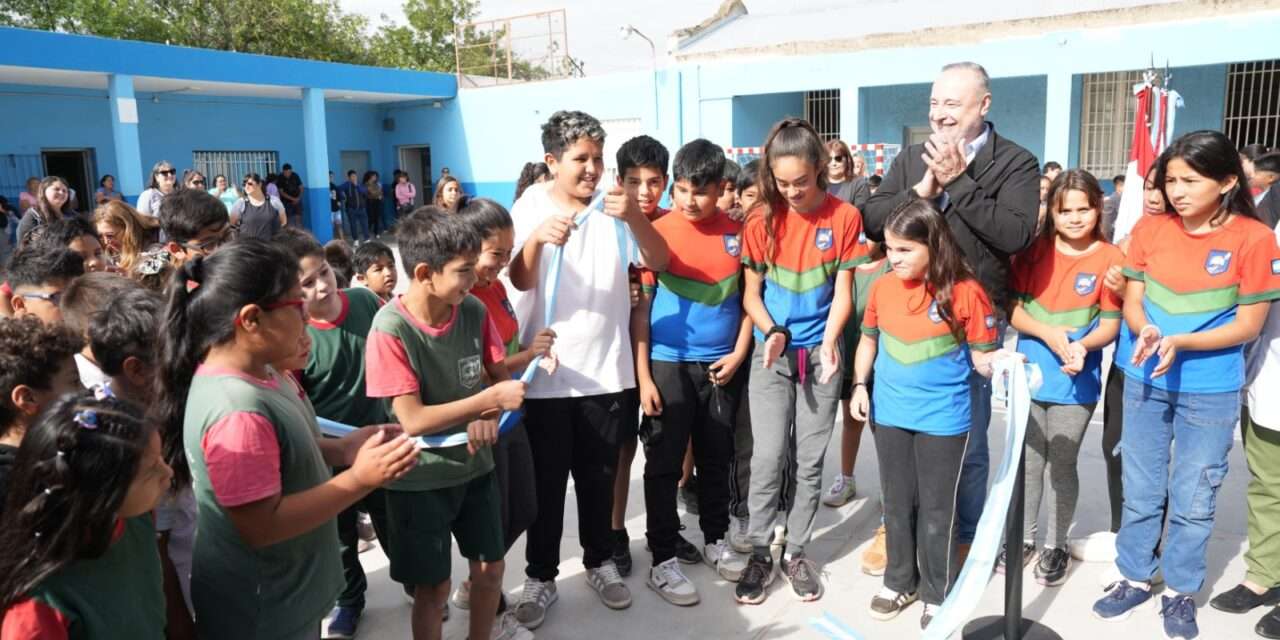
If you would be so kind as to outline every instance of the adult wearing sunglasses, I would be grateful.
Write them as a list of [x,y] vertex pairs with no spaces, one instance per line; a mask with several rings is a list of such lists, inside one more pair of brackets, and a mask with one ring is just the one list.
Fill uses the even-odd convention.
[[194,169],[189,169],[184,171],[182,180],[183,188],[190,189],[197,189],[203,191],[207,189],[207,181],[205,175]]
[[147,189],[142,192],[138,199],[136,208],[140,214],[153,218],[158,218],[162,201],[165,196],[175,191],[178,183],[177,169],[169,162],[162,159],[154,165],[151,171],[150,182]]
[[245,175],[243,183],[245,196],[234,204],[230,213],[232,226],[239,224],[239,237],[251,237],[269,242],[277,232],[288,224],[286,209],[280,199],[267,195],[261,177],[255,173]]
[[851,153],[849,147],[841,140],[832,140],[827,143],[829,155],[829,161],[827,166],[828,192],[862,210],[870,196],[870,192],[867,178],[855,170],[855,163],[861,158],[855,158]]

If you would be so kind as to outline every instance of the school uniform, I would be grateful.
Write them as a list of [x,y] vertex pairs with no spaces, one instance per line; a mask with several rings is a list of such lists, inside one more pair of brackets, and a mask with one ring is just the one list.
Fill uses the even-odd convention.
[[6,637],[25,638],[67,638],[71,640],[160,640],[165,638],[166,614],[162,572],[151,514],[116,521],[112,542],[100,557],[77,559],[44,579],[28,592],[26,599],[17,602],[4,611],[0,624]]
[[837,410],[841,378],[837,375],[825,384],[819,382],[820,358],[816,350],[820,347],[834,295],[837,273],[865,262],[865,245],[859,244],[863,224],[857,209],[828,193],[816,210],[804,214],[789,210],[775,215],[772,244],[763,214],[749,217],[743,236],[743,264],[764,276],[762,300],[773,321],[791,331],[791,344],[768,371],[762,370],[766,334],[756,326],[749,391],[754,452],[751,463],[750,516],[749,537],[757,554],[767,554],[773,531],[781,476],[792,427],[796,444],[796,498],[788,517],[786,553],[799,556],[810,539],[819,499],[823,460]]
[[[1180,351],[1165,375],[1154,379],[1151,374],[1160,357],[1154,355],[1138,367],[1125,358],[1119,363],[1125,373],[1124,428],[1120,444],[1123,463],[1124,512],[1117,540],[1117,567],[1129,581],[1149,581],[1161,567],[1168,587],[1180,594],[1195,594],[1204,584],[1206,546],[1213,527],[1216,494],[1224,478],[1245,379],[1243,344],[1212,351]],[[1189,235],[1176,215],[1145,216],[1135,227],[1123,271],[1127,277],[1146,283],[1142,304],[1148,322],[1159,328],[1163,336],[1207,331],[1234,321],[1239,306],[1280,299],[1280,255],[1273,232],[1252,217],[1236,216],[1204,235]],[[1167,497],[1169,514],[1168,540],[1160,557],[1154,553],[1163,525],[1163,506]],[[1120,338],[1131,354],[1136,336],[1125,326]]]
[[[1048,503],[1045,545],[1064,550],[1078,495],[1078,478],[1075,472],[1080,443],[1101,394],[1101,348],[1087,353],[1082,370],[1074,376],[1061,372],[1062,360],[1038,337],[1019,333],[1016,350],[1025,355],[1029,364],[1038,365],[1044,382],[1032,395],[1033,402],[1027,432],[1025,467],[1026,504],[1024,530],[1027,541],[1034,541],[1042,495]],[[1094,331],[1103,319],[1120,319],[1123,300],[1102,284],[1109,268],[1123,264],[1124,256],[1116,246],[1100,241],[1082,255],[1069,255],[1057,249],[1055,236],[1042,239],[1014,261],[1013,291],[1026,314],[1045,325],[1074,328],[1067,337],[1075,343]],[[1046,468],[1051,476],[1051,482],[1045,483]]]
[[1280,522],[1280,399],[1275,391],[1280,388],[1280,309],[1273,304],[1258,340],[1248,352],[1246,364],[1247,372],[1241,419],[1242,438],[1250,477],[1247,494],[1248,508],[1248,547],[1244,555],[1247,570],[1246,579],[1266,588],[1280,585]]
[[[338,316],[330,322],[308,318],[306,330],[312,344],[307,363],[301,374],[302,385],[318,416],[344,424],[360,427],[392,422],[383,401],[366,396],[365,347],[374,317],[383,302],[368,289],[348,288],[336,292],[341,304]],[[363,610],[367,585],[365,573],[359,559],[359,540],[357,528],[358,510],[369,512],[376,534],[384,536],[387,528],[384,490],[376,489],[360,501],[344,510],[336,518],[342,557],[345,586],[337,601],[337,605]]]
[[956,493],[971,424],[971,406],[968,379],[971,367],[971,352],[997,349],[996,321],[989,299],[976,280],[963,280],[952,286],[952,312],[964,331],[963,340],[957,340],[923,281],[905,281],[895,276],[880,278],[871,288],[861,331],[877,340],[873,397],[875,437],[883,494],[888,562],[884,577],[885,586],[900,593],[917,592],[926,604],[940,604],[950,588],[956,527]]
[[[492,450],[486,446],[472,455],[465,444],[450,447],[422,449],[417,466],[386,488],[388,522],[386,549],[391,562],[390,575],[394,581],[409,585],[437,585],[450,578],[451,536],[456,539],[462,555],[472,561],[497,561],[504,556],[499,499]],[[485,364],[502,361],[505,352],[482,302],[470,296],[454,307],[450,320],[443,327],[431,327],[412,316],[404,306],[403,297],[396,297],[375,314],[366,349],[367,396],[392,400],[400,395],[416,394],[424,405],[442,405],[483,392]],[[467,432],[466,421],[432,435],[450,435]]]
[[190,587],[199,637],[261,639],[290,638],[317,634],[320,622],[330,610],[343,584],[336,524],[332,520],[294,538],[258,549],[247,544],[226,510],[272,497],[304,492],[332,479],[317,442],[320,433],[311,404],[292,378],[270,369],[268,379],[256,379],[245,373],[201,365],[191,380],[184,420],[184,446],[189,460],[198,512]]
[[653,224],[670,249],[672,257],[666,272],[643,271],[641,284],[650,298],[650,370],[663,402],[662,414],[648,417],[641,432],[646,458],[644,474],[647,535],[655,566],[675,557],[680,525],[676,500],[686,446],[691,438],[696,468],[700,524],[707,544],[723,540],[729,524],[729,467],[734,448],[734,424],[748,365],[746,361],[723,386],[711,383],[709,366],[733,352],[741,326],[741,225],[719,210],[706,219],[694,222],[679,213],[669,213]]

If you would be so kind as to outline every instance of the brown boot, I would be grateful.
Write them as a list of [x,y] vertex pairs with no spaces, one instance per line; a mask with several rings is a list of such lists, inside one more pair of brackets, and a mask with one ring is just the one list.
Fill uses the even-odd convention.
[[886,532],[883,523],[876,531],[872,544],[862,553],[861,568],[864,573],[874,576],[883,576],[887,565]]

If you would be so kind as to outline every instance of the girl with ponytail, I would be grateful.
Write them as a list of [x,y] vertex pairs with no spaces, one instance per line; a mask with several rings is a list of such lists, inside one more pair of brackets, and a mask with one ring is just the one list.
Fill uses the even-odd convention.
[[[269,365],[294,357],[305,332],[304,309],[296,261],[278,247],[253,239],[242,239],[207,257],[197,256],[183,265],[171,282],[156,411],[164,434],[166,458],[176,465],[177,482],[191,482],[198,508],[197,533],[193,554],[191,594],[199,637],[273,638],[315,635],[343,584],[334,516],[376,488],[405,474],[417,461],[416,448],[404,435],[369,426],[340,439],[321,440],[313,408],[291,377]],[[331,478],[329,467],[351,467]]]

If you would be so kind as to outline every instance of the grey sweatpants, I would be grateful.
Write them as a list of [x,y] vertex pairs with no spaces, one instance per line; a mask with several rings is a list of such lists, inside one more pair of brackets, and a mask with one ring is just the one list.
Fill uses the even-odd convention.
[[[1046,506],[1045,546],[1066,549],[1068,532],[1074,516],[1079,490],[1077,463],[1081,442],[1096,404],[1078,405],[1056,404],[1032,401],[1026,435],[1025,476],[1025,508],[1024,529],[1026,541],[1035,542],[1038,517],[1043,496]],[[1045,481],[1046,471],[1048,476],[1047,487]]]
[[779,498],[782,491],[792,429],[795,443],[795,498],[787,519],[786,552],[793,555],[801,554],[811,537],[820,496],[823,462],[836,416],[841,379],[837,374],[825,385],[819,383],[819,359],[816,352],[808,356],[803,385],[800,381],[798,350],[788,350],[767,370],[763,369],[763,344],[757,341],[752,359],[749,392],[753,445],[749,500],[750,520],[748,534],[757,554],[768,554]]

